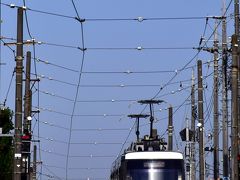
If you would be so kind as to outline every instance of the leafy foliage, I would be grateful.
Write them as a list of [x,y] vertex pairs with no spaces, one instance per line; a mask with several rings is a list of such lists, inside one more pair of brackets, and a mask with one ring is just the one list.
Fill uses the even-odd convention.
[[[0,179],[3,180],[10,180],[12,179],[13,165],[13,141],[12,137],[0,137]],[[13,125],[12,120],[13,112],[8,108],[4,109],[1,109],[0,112],[0,127],[2,128],[2,132],[3,134],[7,134],[13,129]]]

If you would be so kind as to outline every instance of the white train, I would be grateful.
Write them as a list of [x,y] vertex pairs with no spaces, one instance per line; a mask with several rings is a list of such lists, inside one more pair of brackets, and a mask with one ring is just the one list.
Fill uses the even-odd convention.
[[153,120],[154,120],[152,108],[152,104],[160,103],[162,101],[152,100],[144,100],[139,102],[141,103],[150,104],[150,135],[146,135],[141,139],[139,136],[139,119],[149,117],[149,115],[135,114],[129,115],[130,118],[136,118],[136,132],[137,138],[136,142],[133,142],[129,148],[125,150],[123,154],[116,160],[114,162],[112,166],[111,171],[110,179],[113,180],[185,180],[184,159],[183,154],[179,152],[170,151],[166,151],[167,147],[167,143],[157,134],[157,129],[153,129]]
[[[179,152],[169,151],[163,151],[160,149],[153,148],[157,146],[158,148],[156,138],[153,142],[153,140],[146,141],[148,142],[141,145],[147,144],[148,148],[140,148],[135,151],[127,151],[114,162],[112,166],[110,179],[113,180],[185,180],[184,159],[183,154]],[[154,147],[150,146],[154,143]],[[137,146],[139,147],[139,142]]]

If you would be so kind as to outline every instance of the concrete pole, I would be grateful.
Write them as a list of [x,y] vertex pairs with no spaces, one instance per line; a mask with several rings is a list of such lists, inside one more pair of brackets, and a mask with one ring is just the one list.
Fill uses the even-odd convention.
[[168,150],[171,151],[173,150],[173,109],[171,105],[168,109],[169,110],[169,114],[168,129]]
[[197,63],[198,65],[198,116],[199,124],[198,128],[199,136],[199,180],[204,180],[205,178],[205,160],[204,153],[205,155],[204,146],[204,124],[203,107],[203,84],[202,79],[203,81],[202,72],[202,61],[200,60],[199,59]]
[[240,49],[239,44],[240,46],[239,39],[239,0],[234,0],[234,16],[235,34],[232,40],[232,68],[232,143],[231,147],[232,151],[232,178],[233,180],[238,179],[240,178],[238,170],[239,170],[238,160],[240,140],[239,139],[239,132],[240,120],[239,115],[240,111],[239,106],[239,95],[240,91],[238,81],[239,83],[239,63],[240,65],[239,53]]
[[22,91],[23,87],[22,83],[23,77],[23,10],[22,8],[18,8],[17,23],[17,45],[16,60],[16,70],[15,68],[16,74],[16,89],[15,110],[15,139],[14,144],[15,142],[14,149],[14,172],[13,177],[14,175],[14,180],[21,180],[22,162],[22,154],[21,152],[22,142],[21,138],[22,134]]
[[31,117],[31,87],[30,89],[31,83],[30,85],[31,79],[30,75],[31,71],[31,52],[28,51],[27,53],[26,64],[26,70],[25,75],[26,73],[25,84],[25,96],[24,100],[25,98],[24,109],[24,124],[23,122],[24,128],[24,132],[28,132],[28,134],[31,130],[29,126],[29,122],[28,118],[29,116]]
[[191,180],[195,180],[196,178],[196,173],[195,160],[196,162],[195,155],[195,130],[196,132],[195,127],[196,112],[195,99],[195,84],[194,80],[195,80],[194,76],[194,72],[192,72],[192,80],[191,97],[191,129],[194,133],[193,135],[193,139],[191,145],[190,163],[190,172]]
[[237,81],[238,71],[238,36],[236,35],[232,35],[232,116],[231,135],[231,168],[232,166],[231,173],[232,171],[231,176],[232,180],[238,180],[238,157],[237,159],[238,153],[238,85]]
[[38,146],[34,145],[33,158],[33,171],[32,180],[36,180],[37,176],[36,177],[37,168],[37,164],[36,166],[37,162],[37,147]]
[[[219,94],[218,87],[218,46],[217,31],[215,31],[214,36],[214,93],[214,104],[213,125],[214,123],[213,134],[214,145],[213,149],[214,163],[213,162],[214,168],[214,179],[217,180],[219,177],[219,120],[218,97],[218,92]],[[216,27],[218,23],[216,19],[216,23],[215,27]]]
[[30,75],[31,69],[31,52],[28,51],[26,57],[26,62],[25,81],[25,88],[24,107],[24,121],[23,126],[24,128],[23,133],[25,137],[28,136],[29,138],[24,141],[22,141],[22,146],[26,146],[28,148],[26,153],[22,152],[22,156],[25,161],[24,161],[25,163],[23,169],[24,167],[24,172],[22,176],[22,180],[29,180],[30,178],[30,171],[31,153],[30,155],[31,147],[31,125],[30,127],[31,121],[31,94],[32,96],[30,84],[31,80],[31,73]]
[[189,126],[189,120],[190,119],[186,118],[186,143],[185,152],[186,166],[187,166],[186,169],[187,170],[186,173],[187,180],[191,180],[190,167],[188,170],[188,168],[190,164],[190,141]]
[[[226,18],[224,17],[222,21],[222,138],[223,142],[222,143],[223,155],[222,160],[223,158],[223,176],[224,178],[228,178],[229,176],[229,165],[228,161],[229,161],[228,136],[229,138],[228,129],[228,92],[227,81],[228,83],[227,72],[228,52],[227,39],[227,33]],[[226,0],[223,0],[223,4],[222,13],[224,15],[226,11]]]

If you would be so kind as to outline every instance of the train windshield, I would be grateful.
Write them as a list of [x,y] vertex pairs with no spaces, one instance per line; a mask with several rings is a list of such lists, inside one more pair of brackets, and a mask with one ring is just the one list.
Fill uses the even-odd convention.
[[126,180],[184,180],[184,169],[183,160],[133,160],[129,160],[127,163],[127,175]]

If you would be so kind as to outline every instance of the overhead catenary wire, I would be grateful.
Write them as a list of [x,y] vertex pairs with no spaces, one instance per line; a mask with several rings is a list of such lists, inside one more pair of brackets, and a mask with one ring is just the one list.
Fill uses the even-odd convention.
[[119,88],[130,87],[157,87],[161,86],[157,84],[115,84],[117,85],[109,84],[110,85],[106,84],[100,84],[102,85],[92,84],[94,85],[88,84],[90,85],[84,84],[80,85],[69,82],[64,81],[52,78],[53,77],[48,77],[44,75],[40,75],[40,77],[38,74],[38,78],[46,79],[52,81],[58,82],[64,84],[77,87],[90,88],[98,88],[96,87],[100,88],[101,87],[106,88],[110,88],[117,87],[115,88],[121,87]]
[[[25,20],[28,34],[32,41],[33,54],[34,62],[34,67],[35,73],[36,75],[37,73],[37,66],[35,58],[36,60],[36,49],[35,45],[36,43],[34,37],[33,38],[32,34],[30,30],[30,27],[28,19],[28,14],[26,10],[26,8],[24,12],[25,16]],[[36,126],[37,124],[37,128],[38,140],[40,137],[40,116],[38,112],[37,116],[37,120],[35,124]],[[40,94],[38,90],[37,92],[37,106],[39,109],[40,101]],[[42,158],[41,151],[38,151],[40,162]],[[23,8],[27,7],[26,6],[26,2],[27,1],[23,0]],[[38,148],[41,149],[41,145],[39,140],[38,143]],[[37,88],[35,89],[39,89],[39,80],[37,83]],[[40,167],[40,171],[42,174],[42,164]],[[40,180],[42,179],[42,176],[40,176]],[[36,80],[37,78],[37,77],[35,74]],[[35,82],[34,85],[35,87]]]
[[[205,91],[204,92],[204,98],[206,107],[206,111],[205,109],[206,112],[204,112],[205,117],[204,118],[205,124],[208,120],[210,124],[210,126],[213,131],[213,127],[212,126],[211,121],[209,121],[212,110],[213,110],[213,106],[214,104],[213,102],[214,92],[212,88],[211,98],[210,96],[210,102],[209,100],[207,101],[206,91]],[[212,74],[214,73],[209,73],[209,66],[206,73],[207,74]],[[206,90],[207,88],[206,86],[205,90]],[[206,103],[209,102],[209,104]],[[218,88],[217,86],[216,88]]]
[[39,120],[40,123],[53,127],[61,129],[68,131],[69,129],[63,126],[58,125],[53,123],[50,123],[46,121],[41,121]]
[[35,58],[33,59],[37,61],[35,62],[40,62],[46,64],[46,65],[50,65],[56,67],[66,70],[71,71],[76,73],[80,72],[78,70],[74,69],[64,66],[53,63],[46,60],[43,60],[39,58]]
[[[75,19],[75,17],[64,15],[55,13],[49,12],[38,10],[32,9],[28,7],[26,7],[26,5],[25,0],[24,1],[24,6],[26,10],[35,12],[43,14],[57,16],[67,18]],[[21,7],[21,6],[13,4],[2,3],[1,1],[1,5],[2,5],[12,8],[17,8]]]
[[[105,88],[110,87],[110,88],[115,87],[122,87],[120,88],[127,87],[159,87],[159,85],[162,89],[162,85],[154,84],[128,84],[130,85],[126,84],[122,84],[116,85],[118,84],[114,85],[110,84],[109,85],[105,84],[98,85],[92,84],[94,85],[90,85],[84,84],[86,85],[79,85],[80,87],[86,87],[90,88],[93,87],[91,88],[98,87],[107,87]],[[53,78],[53,77],[48,76],[44,75],[40,75],[34,74],[37,78],[42,79],[40,78],[61,83],[68,85],[75,86],[79,86],[77,85],[79,84],[76,84],[69,82]],[[179,72],[178,70],[170,71],[170,70],[166,72],[172,72],[177,74]],[[167,86],[170,85],[177,83],[179,82],[169,82]],[[189,78],[189,80],[185,80],[179,81],[182,82],[190,81],[190,79]],[[185,69],[183,70],[186,70],[195,66],[190,66],[192,67],[188,67]],[[205,63],[209,66],[210,61]],[[84,73],[83,71],[82,73]],[[150,73],[149,71],[148,73]]]
[[[76,102],[81,103],[115,103],[132,102],[136,102],[140,99],[117,99],[111,98],[113,99],[105,99],[99,100],[95,99],[91,100],[79,100]],[[186,86],[184,87],[180,87],[167,93],[163,94],[160,96],[158,96],[158,98],[163,97],[165,97],[169,95],[175,94],[182,91],[186,90],[191,87],[190,86]],[[75,100],[67,98],[48,91],[39,91],[43,94],[44,94],[62,99],[64,100],[73,102]],[[181,80],[180,84],[182,82]]]
[[44,153],[47,153],[52,155],[62,157],[66,157],[66,155],[61,153],[55,152],[51,150],[41,149],[38,150]]
[[[115,117],[113,116],[117,117],[118,116],[122,117],[125,115],[123,114],[76,114],[73,116],[78,117],[78,116],[91,117],[99,117],[104,116],[104,117],[108,116]],[[54,110],[55,109],[40,107],[39,108],[35,106],[32,106],[40,110],[45,111],[51,112],[54,113],[63,115],[67,116],[71,116],[71,114],[66,113]],[[178,89],[180,88],[178,88],[176,91],[172,91],[169,93],[164,94],[158,97],[163,97],[177,93],[178,93],[184,90],[189,89],[190,89],[191,86],[187,86],[183,88]],[[129,102],[136,102],[137,100],[133,101],[131,101]],[[111,102],[114,102],[112,99]],[[126,101],[128,102],[130,101],[128,100]],[[48,92],[47,94],[49,94]],[[100,102],[102,102],[101,100]]]
[[[179,92],[188,88],[189,88],[189,85],[184,85],[183,83],[189,82],[192,80],[190,79],[185,79],[183,80],[182,80],[170,83],[169,85],[172,85],[179,84],[179,88],[176,89],[171,91],[171,92],[164,94],[161,95],[161,97],[171,94],[174,94],[175,92]],[[81,103],[88,102],[112,102],[110,103],[117,102],[135,102],[138,100],[136,99],[119,99],[111,98],[113,99],[105,100],[95,100],[97,99],[89,100],[78,100],[77,102]],[[40,93],[55,97],[69,101],[74,101],[74,100],[67,97],[62,96],[55,93],[44,90],[38,90]],[[44,77],[48,79],[52,79],[52,78],[44,76]],[[206,78],[205,76],[204,78]],[[114,86],[113,84],[112,86]],[[148,86],[147,84],[146,86]],[[157,86],[159,86],[158,84]]]
[[110,168],[108,167],[81,167],[83,168],[79,167],[78,168],[72,167],[70,167],[69,170],[110,170]]
[[[59,179],[57,180],[62,180],[64,179],[57,176],[57,175],[46,166],[43,164],[42,167],[46,169],[50,174],[53,174],[51,175],[47,175],[49,174],[45,175],[50,178]],[[41,174],[42,176],[42,172],[40,172]]]
[[[90,100],[92,99],[86,100],[79,100],[76,102],[81,103],[110,103],[119,102],[117,103],[126,102],[137,102],[137,100],[135,99],[117,99],[111,98],[113,99],[104,99],[100,100],[94,99]],[[44,94],[55,97],[69,101],[73,102],[74,100],[69,98],[58,95],[54,93],[48,91],[44,91],[43,89],[43,91],[39,90],[42,94]]]
[[[218,19],[227,18],[224,16],[199,16],[181,17],[142,17],[141,16],[134,18],[80,18],[77,12],[77,16],[77,17],[58,13],[50,12],[39,10],[33,9],[25,6],[26,10],[30,11],[47,15],[56,16],[58,17],[71,19],[80,21],[84,22],[89,21],[136,21],[140,22],[145,21],[157,21],[176,20],[200,20],[210,18],[214,19]],[[21,7],[14,4],[10,4],[2,3],[0,4],[11,8],[19,7]],[[77,11],[75,4],[74,7],[76,13]]]
[[68,157],[71,158],[110,158],[117,157],[119,156],[113,155],[95,155],[89,154],[91,155],[73,155]]
[[65,171],[65,167],[63,167],[52,165],[47,164],[43,163],[44,166],[52,168],[60,169],[64,169]]
[[[108,141],[104,142],[94,141],[91,141],[87,142],[71,142],[72,145],[95,145],[93,146],[102,145],[122,145],[122,142],[106,142]],[[54,139],[55,138],[45,137],[39,137],[41,139],[45,141],[57,143],[66,144],[67,146],[68,142],[60,140]],[[48,152],[50,153],[53,152],[49,150]],[[35,137],[36,137],[38,136],[32,135]],[[59,154],[61,153],[56,153]]]
[[6,106],[7,101],[11,87],[14,76],[15,72],[15,69],[12,74],[12,76],[9,84],[5,98],[3,104],[3,106]]
[[[98,155],[92,154],[88,154],[90,155],[72,155],[68,157],[71,158],[109,158],[118,157],[115,155],[102,155],[96,154]],[[51,150],[40,149],[40,151],[46,153],[51,154],[56,156],[65,157],[66,157],[66,154],[59,153]]]
[[[26,24],[28,34],[31,39],[34,39],[31,33],[28,20],[28,16],[26,11],[24,11]],[[25,0],[23,0],[23,4],[25,8],[26,7],[26,3]]]
[[33,135],[33,136],[46,141],[57,142],[55,143],[67,144],[67,142],[61,140],[53,139],[55,138],[43,137],[39,136],[41,137],[39,137],[35,135]]
[[[70,167],[69,170],[108,170],[111,168],[107,167]],[[43,165],[50,168],[63,169],[65,170],[65,167],[56,166],[54,165],[45,164]]]
[[[169,92],[169,93],[164,94],[160,96],[158,96],[158,98],[173,94],[175,94],[177,92],[181,92],[181,91],[189,88],[189,86],[184,87],[181,87],[182,86],[183,86],[182,83],[186,82],[190,82],[192,80],[190,79],[185,79],[187,80],[183,80],[170,83],[169,85],[178,84],[180,84],[180,87],[180,88],[177,89],[177,90]],[[137,100],[138,99],[134,99],[130,100],[131,99],[125,100],[112,99],[110,100],[78,100],[77,102],[81,103],[98,102],[112,102],[110,103],[117,102],[136,102]],[[69,98],[58,95],[55,93],[54,93],[47,91],[42,91],[40,90],[38,91],[44,94],[52,96],[63,99],[69,101],[74,101],[73,99],[69,99]],[[203,77],[203,79],[205,79],[212,75],[212,73],[211,73],[207,76]],[[51,79],[53,78],[47,77]]]
[[194,47],[145,47],[139,46],[137,47],[88,47],[85,49],[90,50],[139,50],[137,51],[146,50],[194,50],[198,48]]
[[[142,46],[132,47],[85,47],[87,46],[82,47],[74,45],[64,44],[50,42],[42,41],[37,41],[34,39],[30,39],[32,40],[25,40],[26,44],[28,41],[32,41],[31,43],[35,45],[37,45],[36,44],[40,46],[44,45],[58,47],[63,48],[67,48],[79,50],[83,52],[84,51],[95,51],[93,50],[100,51],[117,51],[122,50],[126,51],[130,50],[137,51],[149,50],[158,51],[168,50],[172,51],[179,50],[196,50],[198,51],[204,47],[205,46],[194,47],[196,46],[188,46],[168,47],[165,46],[161,47],[146,47]],[[2,38],[10,40],[15,40],[15,38],[3,37]],[[7,43],[4,44],[7,45]]]
[[[128,128],[104,128],[101,127],[97,128],[76,128],[71,130],[74,131],[80,131],[84,132],[87,131],[92,132],[90,131],[94,132],[98,132],[111,131],[128,131],[132,129]],[[56,128],[63,129],[69,131],[69,129],[63,126],[58,125],[53,123],[51,123],[47,121],[38,121],[41,123],[48,126]]]
[[199,47],[193,47],[195,46],[189,47],[145,47],[141,46],[135,47],[86,47],[82,47],[71,45],[62,44],[46,42],[42,41],[37,42],[38,45],[45,45],[59,47],[75,49],[82,51],[99,50],[103,51],[106,50],[113,50],[117,51],[122,50],[135,50],[139,51],[146,50],[198,50]]
[[[90,118],[95,117],[105,117],[103,118],[110,117],[119,117],[124,118],[122,117],[127,117],[127,115],[123,114],[120,115],[116,114],[94,114],[96,115],[90,114],[80,114],[75,116],[92,117]],[[40,110],[47,111],[59,114],[61,114],[60,112],[54,111],[50,109],[44,108],[40,108]],[[190,103],[186,103],[186,101],[184,101],[184,104],[173,106],[173,108],[177,108],[178,109],[184,105],[190,105]],[[44,125],[54,126],[54,124],[44,121],[40,121],[40,122],[46,124]],[[158,119],[156,117],[156,122],[161,121],[167,119],[167,117],[162,118]],[[167,108],[161,108],[158,110],[154,112],[156,112],[160,111],[160,112],[164,110],[167,110]],[[101,131],[102,128],[97,128],[94,130],[97,130]],[[70,114],[67,114],[63,113],[63,115],[70,116]],[[72,129],[72,131],[78,131],[78,129]],[[132,128],[126,128],[126,130],[129,129],[127,130],[132,130]],[[84,131],[84,129],[79,129],[81,132],[81,130]],[[55,126],[56,127],[59,125]],[[91,129],[93,130],[95,129]]]
[[[204,78],[206,78],[205,76]],[[208,76],[209,78],[209,75]],[[184,103],[185,103],[185,102],[184,101]],[[177,110],[178,110],[178,109],[177,108]]]
[[120,142],[73,142],[70,144],[75,145],[95,145],[93,146],[100,145],[121,145],[124,143]]
[[[14,58],[16,55],[16,54],[15,50],[8,45],[6,45],[13,53]],[[0,39],[3,44],[7,44],[6,43],[1,37]]]
[[[145,17],[147,18],[143,17],[140,16],[136,18],[86,18],[85,21],[140,21],[138,22],[147,21],[158,21],[175,20],[197,20],[206,19],[208,16],[188,17]],[[212,18],[216,16],[214,16],[209,16],[209,18]]]
[[[81,73],[86,74],[146,74],[151,73],[149,74],[158,73],[170,73],[177,72],[177,70],[176,69],[172,70],[170,69],[168,70],[156,70],[140,71],[135,70],[117,71],[84,71]],[[79,71],[75,69],[71,68],[61,65],[53,63],[52,62],[48,60],[44,60],[40,58],[35,58],[36,62],[38,62],[42,63],[46,65],[49,65],[62,69],[77,73],[79,73]],[[194,66],[188,66],[185,70],[195,67],[197,65],[192,65]],[[204,65],[211,62],[207,61],[208,62],[203,62],[203,66]]]
[[[214,32],[212,32],[210,36],[207,40],[208,41],[205,41],[203,46],[201,46],[201,43],[199,43],[199,47],[198,49],[197,47],[198,51],[183,67],[178,71],[179,72],[175,74],[167,81],[168,82],[164,84],[153,97],[152,99],[155,99],[162,91],[165,87],[175,79],[178,75],[179,74],[182,72],[180,71],[188,67],[192,62],[193,61],[196,59],[202,50],[202,47],[207,46],[206,45],[207,43],[214,34],[214,33],[218,27],[221,21],[220,20],[216,27]],[[225,13],[226,13],[229,8],[232,1],[229,4],[227,9]],[[128,134],[126,139],[128,139],[130,136],[131,132]],[[124,146],[124,143],[120,151],[121,152]],[[206,28],[206,24],[208,23],[206,20],[205,26]],[[143,110],[143,112],[146,107],[147,106],[145,106]],[[205,32],[205,28],[204,29],[204,34]]]
[[[207,44],[207,43],[211,38],[214,34],[217,29],[222,21],[221,19],[217,24],[213,31],[208,38],[207,41],[205,41],[203,46],[201,46],[201,43],[199,43],[199,49],[197,53],[180,69],[184,69],[190,64],[191,64],[194,59],[196,59],[196,58],[202,50],[202,47],[205,47]],[[154,96],[153,99],[161,92],[163,88],[174,79],[176,79],[174,78],[178,75],[176,73],[166,84],[165,86],[164,84],[164,87],[159,90]],[[231,0],[228,5],[224,14],[223,17],[225,16],[228,10],[229,9],[232,2],[232,0]],[[206,19],[205,27],[206,27],[206,25],[208,22]],[[205,29],[207,29],[205,28],[204,28],[204,35],[206,31]],[[182,70],[178,71],[181,72],[181,71]]]
[[[78,81],[78,85],[76,89],[76,93],[75,95],[74,102],[70,119],[70,125],[69,130],[70,128],[69,135],[67,148],[66,161],[66,173],[65,175],[67,180],[68,178],[68,168],[69,158],[71,141],[72,133],[72,129],[73,119],[75,111],[77,101],[79,92],[79,87],[81,83],[83,67],[84,66],[85,54],[85,48],[84,35],[83,22],[80,21],[81,31],[82,47],[83,49],[81,63],[79,74]],[[71,2],[73,6],[78,19],[80,19],[80,17],[77,9],[76,8],[76,4],[75,6],[74,0],[71,0]]]
[[47,12],[45,11],[39,10],[28,8],[27,9],[27,10],[38,13],[49,15],[56,16],[64,18],[72,19],[76,19],[76,17],[65,15],[51,12]]
[[[173,70],[157,70],[141,71],[137,71],[128,70],[124,71],[84,71],[81,73],[86,74],[139,74],[156,73],[170,73],[175,71]],[[42,63],[47,64],[45,65],[50,65],[63,69],[73,72],[78,73],[79,71],[75,69],[71,68],[61,65],[56,64],[51,62],[47,60],[43,60],[39,58],[37,58],[36,61]]]
[[72,129],[72,131],[95,131],[93,132],[98,131],[98,132],[105,131],[128,131],[132,129],[130,128],[86,128],[82,129],[84,128],[78,129],[80,128],[74,128],[76,129]]
[[100,114],[74,114],[74,115],[58,111],[56,111],[50,108],[46,108],[33,106],[33,107],[37,108],[37,110],[43,111],[47,111],[53,113],[64,115],[68,117],[121,117],[125,115],[123,114],[106,114],[108,113]]
[[[99,73],[99,74],[103,72],[99,72],[98,72],[95,74]],[[109,72],[104,72],[105,73],[107,74]],[[86,72],[87,73],[91,73],[91,72]],[[94,73],[96,72],[92,72],[93,75],[93,73]],[[79,73],[79,71],[76,72]],[[40,123],[42,122],[40,121],[39,121]],[[82,73],[84,73],[83,71]],[[72,130],[74,130],[73,128]],[[114,73],[114,72],[113,71],[113,73]],[[94,103],[94,100],[93,101]],[[79,101],[78,100],[78,102],[79,102]]]
[[[167,81],[167,83],[162,87],[161,87],[159,91],[154,95],[152,99],[156,98],[161,91],[167,86],[167,84],[171,83],[175,78],[177,75],[176,73],[172,78],[171,77],[169,81]],[[182,69],[186,68],[199,54],[202,49],[202,48],[199,48],[198,52],[194,55],[194,57],[189,60],[191,61],[188,61],[188,63],[184,65]],[[217,28],[220,24],[221,20],[217,25],[214,32],[212,32],[212,33],[208,39],[209,40],[205,41],[204,46],[202,47],[204,47],[213,35]],[[224,17],[227,12],[232,2],[232,0],[229,3],[227,8],[224,14]],[[127,135],[125,142],[127,141],[127,140],[130,136],[131,132]],[[123,149],[123,148],[125,144],[124,143],[119,153],[120,154]],[[207,23],[206,21],[205,28]],[[146,107],[142,110],[145,111],[143,110],[147,107],[145,106]],[[205,29],[204,32],[205,34]]]

